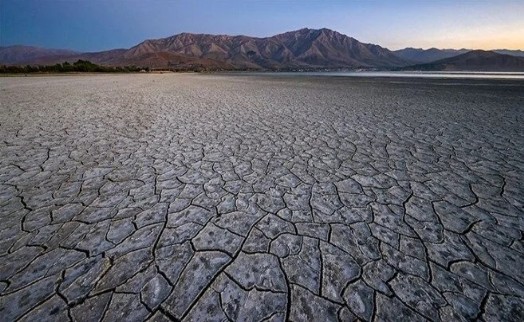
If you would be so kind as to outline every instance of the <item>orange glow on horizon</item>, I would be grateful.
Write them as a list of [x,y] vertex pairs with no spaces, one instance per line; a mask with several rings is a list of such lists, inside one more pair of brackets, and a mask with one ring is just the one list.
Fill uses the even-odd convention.
[[446,49],[450,48],[455,49],[460,49],[464,48],[469,49],[496,50],[494,49],[524,50],[524,23],[519,23],[503,26],[493,26],[487,25],[483,27],[472,28],[460,30],[452,30],[452,28],[430,32],[422,37],[416,33],[409,41],[412,45],[406,46],[406,40],[399,41],[391,44],[391,48],[398,49],[409,47],[424,48],[424,49],[436,47],[434,48]]

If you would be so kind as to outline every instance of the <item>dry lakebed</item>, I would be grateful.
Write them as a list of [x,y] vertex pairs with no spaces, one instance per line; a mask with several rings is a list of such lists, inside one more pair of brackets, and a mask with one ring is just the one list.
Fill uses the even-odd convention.
[[524,80],[329,77],[257,74],[137,74],[0,78],[0,321],[172,321],[350,321],[354,320],[397,321],[524,321]]

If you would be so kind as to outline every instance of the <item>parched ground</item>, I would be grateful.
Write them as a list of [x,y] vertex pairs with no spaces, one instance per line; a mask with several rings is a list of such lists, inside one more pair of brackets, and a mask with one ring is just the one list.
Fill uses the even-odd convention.
[[8,78],[0,80],[0,321],[39,321],[204,320],[283,321],[377,320],[384,321],[452,320],[523,321],[524,315],[524,82],[310,77],[159,74]]

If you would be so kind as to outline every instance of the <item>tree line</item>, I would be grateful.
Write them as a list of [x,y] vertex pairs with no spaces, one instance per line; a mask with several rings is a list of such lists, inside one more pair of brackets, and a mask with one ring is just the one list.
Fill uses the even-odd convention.
[[55,65],[37,65],[15,66],[0,65],[0,73],[53,73],[76,72],[92,72],[115,73],[138,72],[143,70],[148,72],[150,68],[145,68],[134,66],[112,67],[98,65],[86,60],[79,60],[71,64],[68,62],[53,64]]

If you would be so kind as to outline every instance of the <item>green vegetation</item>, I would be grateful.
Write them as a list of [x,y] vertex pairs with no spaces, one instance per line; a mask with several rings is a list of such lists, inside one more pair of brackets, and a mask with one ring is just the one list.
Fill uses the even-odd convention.
[[98,65],[86,60],[79,60],[71,64],[67,61],[62,64],[58,63],[54,65],[43,65],[9,66],[4,65],[0,67],[0,73],[56,73],[79,72],[88,72],[117,73],[138,72],[142,70],[149,71],[149,68],[143,68],[135,66],[113,67]]

